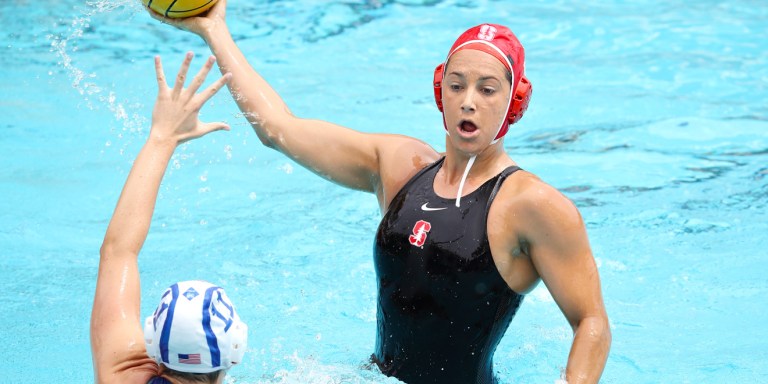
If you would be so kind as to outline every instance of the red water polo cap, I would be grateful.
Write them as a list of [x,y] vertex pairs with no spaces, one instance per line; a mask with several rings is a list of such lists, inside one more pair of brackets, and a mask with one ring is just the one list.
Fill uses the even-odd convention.
[[502,121],[497,134],[493,142],[501,138],[507,133],[509,125],[518,121],[527,108],[532,89],[530,83],[524,75],[524,48],[512,31],[504,26],[496,24],[482,24],[469,29],[459,36],[451,48],[445,62],[436,68],[434,76],[434,92],[437,105],[439,110],[443,112],[441,86],[446,64],[452,55],[461,50],[470,49],[481,51],[491,55],[501,62],[513,77],[511,89],[512,93],[506,114],[507,118]]

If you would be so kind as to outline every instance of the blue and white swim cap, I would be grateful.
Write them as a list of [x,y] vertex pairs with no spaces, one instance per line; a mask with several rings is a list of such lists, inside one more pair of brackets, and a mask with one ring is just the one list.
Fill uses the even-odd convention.
[[153,315],[146,318],[144,326],[144,335],[147,352],[157,362],[177,371],[195,373],[206,373],[229,368],[233,365],[241,362],[247,345],[247,325],[240,320],[233,305],[222,288],[204,281],[183,281],[170,286],[164,293],[158,306]]

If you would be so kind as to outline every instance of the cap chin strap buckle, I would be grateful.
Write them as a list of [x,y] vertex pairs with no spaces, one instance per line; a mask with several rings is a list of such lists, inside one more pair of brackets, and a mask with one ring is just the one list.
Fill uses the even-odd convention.
[[239,364],[243,359],[247,346],[247,340],[248,326],[243,322],[238,320],[233,325],[229,332],[230,334],[230,346],[228,359],[230,364],[226,367],[228,368],[232,365]]

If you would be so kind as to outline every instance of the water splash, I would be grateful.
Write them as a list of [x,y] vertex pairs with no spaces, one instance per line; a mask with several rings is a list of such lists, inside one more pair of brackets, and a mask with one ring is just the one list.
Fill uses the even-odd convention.
[[294,367],[293,369],[282,369],[278,371],[271,377],[262,379],[256,383],[261,384],[381,384],[394,384],[402,382],[394,378],[385,377],[377,368],[368,364],[362,366],[346,365],[325,365],[312,356],[306,357],[301,357],[295,352],[290,356],[285,357]]
[[[130,109],[138,109],[139,105],[133,105],[126,107],[126,102],[121,102],[115,92],[98,83],[98,73],[85,71],[77,65],[78,42],[92,29],[91,23],[94,17],[110,13],[120,9],[133,15],[142,10],[139,2],[131,0],[99,0],[97,1],[86,1],[80,15],[75,17],[69,22],[69,26],[64,33],[47,35],[53,53],[59,58],[58,65],[64,69],[71,81],[71,85],[82,97],[89,109],[96,110],[101,105],[105,106],[123,126],[123,131],[141,132],[141,127],[145,125],[147,118],[137,113],[128,113]],[[94,98],[99,103],[94,105]]]

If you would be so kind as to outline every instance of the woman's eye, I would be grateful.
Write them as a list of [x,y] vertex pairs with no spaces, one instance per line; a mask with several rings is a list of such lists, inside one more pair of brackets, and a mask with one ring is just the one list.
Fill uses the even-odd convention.
[[493,88],[485,87],[481,89],[481,92],[486,95],[491,95],[495,93],[497,91]]
[[452,84],[448,87],[453,91],[459,91],[461,90],[461,86],[457,84]]

